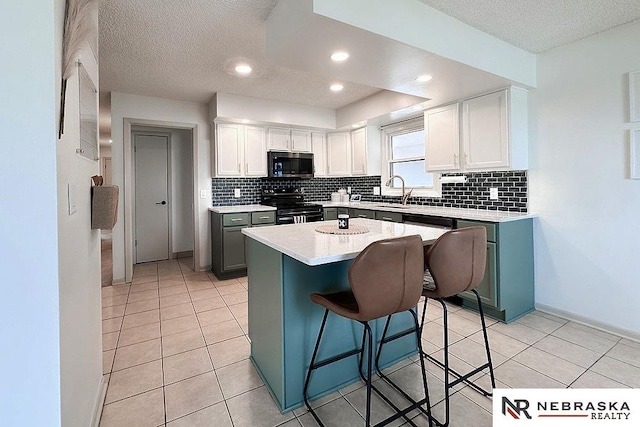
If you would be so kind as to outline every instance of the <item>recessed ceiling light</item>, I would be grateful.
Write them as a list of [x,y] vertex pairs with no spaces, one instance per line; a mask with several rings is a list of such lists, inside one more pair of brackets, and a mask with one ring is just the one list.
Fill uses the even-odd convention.
[[423,110],[424,108],[424,106],[419,104],[412,106],[412,110],[417,111]]
[[251,73],[252,72],[252,68],[249,65],[245,64],[240,64],[235,67],[235,71],[240,74],[245,75],[247,75]]
[[341,62],[346,60],[347,58],[348,60],[349,55],[347,52],[341,51],[336,51],[338,52],[334,52],[330,57],[333,61],[337,62]]
[[330,89],[335,92],[339,92],[339,91],[343,90],[344,86],[343,85],[339,83],[335,83],[330,86]]
[[426,82],[431,80],[432,78],[432,76],[430,75],[421,75],[416,78],[417,83],[418,82]]
[[109,143],[112,143],[113,142],[112,139],[109,139]]

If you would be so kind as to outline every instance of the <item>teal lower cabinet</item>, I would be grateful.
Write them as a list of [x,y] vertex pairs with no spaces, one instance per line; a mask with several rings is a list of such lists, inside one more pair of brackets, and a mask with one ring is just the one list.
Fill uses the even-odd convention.
[[330,220],[337,220],[338,210],[338,208],[324,208],[323,211],[323,218],[325,221]]
[[375,216],[375,211],[363,209],[349,209],[349,216],[352,218],[359,218],[376,219]]
[[[490,316],[508,323],[534,310],[534,286],[533,237],[532,218],[495,223],[477,221],[457,220],[457,228],[464,228],[474,226],[484,226],[487,231],[487,258],[484,279],[476,290],[480,295],[485,313]],[[477,310],[477,302],[475,296],[472,292],[465,292],[459,295],[463,298],[463,305]]]
[[271,225],[275,224],[275,211],[270,211],[266,212],[250,212],[227,214],[211,213],[212,268],[213,273],[220,279],[228,279],[238,277],[245,276],[247,271],[245,251],[245,237],[240,230],[246,227],[251,227]]
[[377,220],[393,222],[397,222],[399,223],[403,222],[403,217],[401,213],[393,212],[376,211],[375,214],[375,219]]

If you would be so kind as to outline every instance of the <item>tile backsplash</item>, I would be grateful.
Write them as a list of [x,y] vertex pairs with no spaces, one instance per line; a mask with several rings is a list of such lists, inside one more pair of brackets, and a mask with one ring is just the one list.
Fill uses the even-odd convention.
[[[527,171],[495,171],[493,172],[479,172],[446,174],[442,176],[455,176],[466,175],[467,183],[442,184],[442,198],[410,197],[408,204],[522,212],[527,212]],[[375,176],[297,179],[239,178],[212,178],[213,206],[255,204],[260,204],[260,195],[262,188],[299,187],[303,189],[306,201],[329,201],[331,193],[340,188],[352,187],[352,194],[362,194],[362,201],[389,202],[401,202],[399,197],[373,196],[373,187],[381,187],[381,176]],[[491,187],[498,188],[499,200],[490,200],[489,193]],[[235,198],[233,191],[240,188],[241,198]]]

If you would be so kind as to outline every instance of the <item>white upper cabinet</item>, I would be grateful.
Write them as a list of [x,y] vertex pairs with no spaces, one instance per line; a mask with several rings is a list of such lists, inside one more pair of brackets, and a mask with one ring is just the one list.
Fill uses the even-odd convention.
[[328,175],[333,176],[345,176],[351,174],[350,165],[351,167],[351,149],[350,132],[340,132],[338,133],[329,133],[327,136],[327,153]]
[[425,154],[426,159],[425,164],[425,168],[427,172],[452,170],[460,168],[459,155],[459,112],[458,103],[425,111],[424,116]]
[[290,146],[291,151],[298,152],[312,152],[311,132],[304,130],[291,130],[291,142]]
[[311,152],[311,132],[306,130],[301,130],[295,129],[293,130],[281,128],[268,128],[268,149],[271,151],[281,151],[304,152]]
[[244,176],[267,176],[267,158],[266,154],[267,150],[266,135],[266,131],[264,128],[254,127],[244,127]]
[[323,132],[311,132],[311,139],[312,151],[314,155],[314,176],[320,177],[327,176],[327,134]]
[[268,149],[275,151],[289,151],[290,129],[270,128],[268,130]]
[[527,90],[511,87],[503,90],[462,101],[461,117],[458,117],[458,104],[425,111],[425,140],[426,168],[427,172],[438,171],[456,171],[465,170],[474,171],[487,170],[528,169],[528,131],[527,108]]
[[462,102],[463,115],[462,126],[462,136],[464,157],[461,162],[464,169],[482,169],[503,168],[509,166],[509,135],[507,97],[507,91],[501,91]]
[[215,175],[220,177],[227,176],[241,176],[242,172],[241,168],[244,142],[243,126],[232,124],[223,124],[221,123],[216,125],[215,146],[215,160],[216,168]]
[[367,139],[366,128],[361,128],[351,132],[351,145],[352,149],[351,164],[351,171],[352,175],[367,175]]

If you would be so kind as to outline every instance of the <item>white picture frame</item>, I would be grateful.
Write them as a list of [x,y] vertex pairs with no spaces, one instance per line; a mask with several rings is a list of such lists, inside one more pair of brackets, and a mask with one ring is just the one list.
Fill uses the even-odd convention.
[[629,85],[630,115],[630,122],[640,122],[640,70],[632,72],[629,73]]
[[640,129],[631,129],[630,132],[630,172],[630,179],[640,180]]

